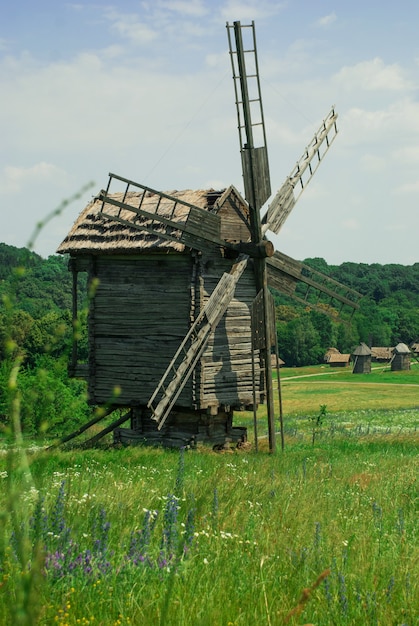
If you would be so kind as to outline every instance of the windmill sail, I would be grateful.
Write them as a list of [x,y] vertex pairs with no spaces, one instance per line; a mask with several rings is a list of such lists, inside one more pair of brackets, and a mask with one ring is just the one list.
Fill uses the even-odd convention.
[[[229,244],[220,238],[220,219],[218,215],[200,208],[175,196],[169,195],[123,177],[110,173],[107,189],[99,194],[99,198],[102,202],[100,214],[109,219],[140,231],[144,231],[167,240],[174,241],[196,249],[212,249],[216,246],[229,247]],[[125,191],[117,196],[109,192],[113,181],[125,183]]]
[[[345,286],[333,279],[303,263],[299,262],[284,254],[277,251],[271,258],[267,259],[269,285],[302,303],[313,308],[317,308],[323,312],[328,312],[320,304],[327,305],[340,313],[348,310],[352,315],[359,307],[360,294],[354,290]],[[296,290],[299,285],[305,286],[302,292]]]
[[262,220],[264,231],[269,229],[277,234],[287,218],[302,193],[309,183],[331,145],[336,137],[338,131],[336,123],[337,115],[332,107],[328,115],[292,171],[273,199],[268,208],[267,212]]
[[[232,26],[227,23],[227,28],[233,77],[238,125],[245,197],[250,204],[259,210],[271,195],[271,191],[264,119],[259,77],[254,22],[250,25],[242,25],[237,21]],[[234,48],[230,30],[234,28],[235,44]],[[249,36],[245,46],[243,40],[243,33]]]
[[[259,244],[263,238],[260,210],[271,194],[265,128],[260,86],[254,21],[248,26],[243,26],[237,20],[231,27],[227,22],[227,27],[235,93],[245,195],[249,205],[251,240],[253,244]],[[272,371],[268,338],[271,333],[270,307],[265,258],[255,259],[254,263],[257,288],[262,294],[261,318],[262,322],[261,333],[264,337],[261,354],[265,369],[266,394],[269,446],[271,452],[275,451],[275,416],[272,379]],[[242,35],[250,33],[250,41],[245,47]],[[232,44],[231,31],[234,30],[235,49]]]
[[177,399],[189,378],[200,357],[204,351],[212,332],[219,323],[234,295],[236,285],[247,265],[248,257],[242,254],[229,273],[224,273],[211,295],[204,308],[191,327],[178,349],[147,405],[152,412],[152,417],[158,424],[158,429],[161,429]]

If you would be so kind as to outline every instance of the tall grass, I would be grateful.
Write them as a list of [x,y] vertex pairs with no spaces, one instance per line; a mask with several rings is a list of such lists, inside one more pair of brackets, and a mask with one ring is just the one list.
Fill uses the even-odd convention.
[[[44,555],[45,547],[40,534],[39,520],[30,517],[27,498],[38,494],[30,467],[22,436],[20,407],[21,396],[18,384],[18,378],[24,355],[22,348],[13,339],[12,324],[15,293],[2,295],[2,303],[5,313],[6,324],[4,342],[4,359],[2,366],[7,381],[4,395],[7,400],[7,418],[1,425],[1,432],[7,447],[5,453],[5,468],[1,474],[6,487],[0,510],[0,571],[2,578],[0,584],[1,602],[3,610],[0,614],[6,624],[29,626],[37,624],[40,608],[38,591],[43,581]],[[44,226],[55,217],[61,214],[69,204],[81,198],[85,191],[94,185],[91,181],[72,196],[66,199],[42,220],[37,223],[27,246],[31,250],[39,234]],[[15,286],[25,271],[24,267],[14,268]]]
[[[145,448],[58,452],[33,451],[29,456],[36,492],[25,492],[29,536],[40,538],[44,550],[42,576],[38,586],[38,624],[205,624],[412,624],[416,622],[419,585],[417,528],[418,486],[417,437],[341,438],[317,442],[289,440],[285,454],[272,455],[241,452],[218,454],[206,450],[179,453]],[[22,573],[20,561],[14,551],[13,530],[9,524],[10,547],[2,567],[2,595],[0,599],[0,614],[7,615],[10,605],[5,599],[16,593]],[[3,456],[2,477],[7,470]]]

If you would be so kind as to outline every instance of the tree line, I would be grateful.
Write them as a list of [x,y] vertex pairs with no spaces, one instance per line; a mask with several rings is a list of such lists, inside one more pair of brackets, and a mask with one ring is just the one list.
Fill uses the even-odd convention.
[[[25,248],[18,248],[0,243],[0,419],[7,414],[8,386],[11,364],[19,360],[23,426],[28,434],[39,434],[46,423],[51,434],[59,434],[63,429],[67,432],[82,421],[87,421],[89,413],[84,382],[68,378],[67,369],[73,334],[71,314],[72,306],[72,279],[67,267],[68,259],[61,255],[52,255],[46,259]],[[335,347],[343,353],[351,352],[361,341],[373,346],[393,346],[400,342],[410,344],[419,340],[419,263],[409,266],[354,263],[347,262],[338,266],[328,265],[323,258],[313,258],[303,261],[308,265],[357,291],[363,296],[359,307],[350,320],[340,320],[337,312],[328,307],[329,316],[304,306],[277,292],[273,292],[275,302],[279,352],[287,366],[300,366],[321,363],[328,348]],[[87,339],[83,333],[78,339],[80,350],[87,349]],[[81,302],[78,310],[85,310]]]
[[338,266],[327,264],[323,258],[312,258],[304,260],[304,263],[357,291],[362,295],[359,307],[350,320],[340,320],[337,311],[328,309],[329,316],[295,303],[291,299],[275,293],[277,328],[280,355],[288,366],[299,366],[313,364],[322,362],[326,349],[333,346],[343,353],[350,353],[361,341],[371,346],[396,346],[400,341],[409,345],[419,340],[419,263],[408,266],[396,264],[370,264],[346,262]]

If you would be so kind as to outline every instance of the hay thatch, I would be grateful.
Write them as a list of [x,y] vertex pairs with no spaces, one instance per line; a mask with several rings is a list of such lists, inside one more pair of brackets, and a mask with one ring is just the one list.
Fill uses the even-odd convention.
[[[110,215],[118,216],[122,219],[132,223],[137,214],[129,210],[123,209],[108,203],[102,208],[102,201],[96,196],[80,214],[69,233],[57,250],[58,253],[131,253],[139,250],[165,249],[182,252],[185,247],[181,242],[169,241],[143,230],[110,219],[101,214],[101,210]],[[158,203],[158,196],[146,191],[140,207],[153,214],[158,210],[158,214],[179,223],[184,223],[188,216],[189,210],[185,204],[177,204],[174,208],[174,202],[162,197]],[[218,206],[217,202],[225,196],[225,192],[215,192],[211,190],[186,190],[165,192],[171,196],[205,210],[217,211]],[[111,193],[109,197],[135,207],[139,206],[143,194],[139,192],[129,192],[126,196],[122,193]],[[145,226],[150,226],[153,221],[137,217],[136,222]],[[163,230],[163,226],[154,222],[153,231]],[[172,233],[175,237],[180,232],[173,229]]]
[[393,349],[392,347],[378,347],[374,346],[372,347],[371,348],[371,355],[373,360],[376,361],[390,361],[392,357],[392,353]]
[[361,342],[354,350],[352,354],[355,356],[371,356],[372,352],[372,348],[371,350],[364,342]]

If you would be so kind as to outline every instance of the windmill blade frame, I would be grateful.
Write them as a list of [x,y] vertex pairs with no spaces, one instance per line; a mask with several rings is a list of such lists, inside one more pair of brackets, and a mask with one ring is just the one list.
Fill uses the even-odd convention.
[[[256,42],[255,25],[253,21],[250,25],[242,25],[239,21],[232,24],[226,23],[234,88],[240,148],[242,163],[243,179],[246,201],[259,210],[271,195],[271,188],[268,159],[266,134],[259,76]],[[243,36],[246,32],[251,37],[247,48],[244,44]],[[259,236],[260,227],[258,221],[253,225]],[[231,35],[232,29],[234,33],[235,49]]]
[[[160,238],[178,243],[194,249],[212,251],[214,247],[230,251],[233,255],[246,254],[254,258],[264,258],[273,255],[274,251],[273,245],[269,241],[265,240],[255,243],[248,241],[233,242],[222,239],[220,235],[221,223],[220,217],[214,212],[208,211],[180,198],[112,173],[110,173],[107,189],[100,192],[98,199],[102,202],[99,214],[112,222],[116,222],[136,231],[145,232]],[[117,197],[109,192],[113,181],[122,181],[126,186],[124,192]],[[145,199],[154,198],[154,210],[144,208]],[[141,190],[140,194],[132,190]]]
[[304,152],[283,184],[278,191],[269,205],[268,209],[262,220],[263,228],[264,233],[268,230],[278,234],[281,228],[301,195],[313,177],[324,157],[330,148],[338,133],[337,122],[337,114],[333,106],[330,111],[315,134],[313,139]]
[[[102,203],[100,214],[109,219],[141,231],[145,231],[164,239],[185,244],[190,247],[205,248],[209,246],[229,247],[228,243],[220,238],[220,220],[219,216],[174,196],[156,190],[150,187],[115,174],[110,172],[107,188],[98,195]],[[122,197],[119,201],[111,196],[110,190],[113,181],[123,182],[125,187]],[[155,197],[154,211],[144,209],[143,204],[146,197]],[[108,212],[111,207],[117,207],[113,213]],[[135,204],[130,203],[129,199],[136,200]],[[136,195],[133,190],[137,191]]]
[[[277,250],[272,257],[267,260],[269,286],[278,290],[299,302],[327,314],[327,309],[318,305],[327,305],[337,311],[339,315],[345,311],[349,311],[351,317],[359,307],[359,302],[362,297],[357,291],[344,285],[304,263],[295,260]],[[306,285],[305,295],[300,296],[294,292],[298,285]]]
[[[231,25],[226,23],[229,45],[235,94],[240,146],[246,200],[249,205],[251,233],[251,241],[257,245],[263,240],[260,209],[271,194],[265,126],[259,76],[255,28],[254,20],[250,25],[242,26],[238,20]],[[270,349],[268,338],[271,332],[269,312],[270,308],[266,263],[264,258],[254,260],[257,291],[263,292],[262,303],[263,333],[265,337],[261,354],[262,361],[265,372],[266,399],[268,427],[269,449],[273,453],[276,447],[275,416]],[[245,48],[243,42],[243,32],[251,32],[250,48]],[[260,147],[255,146],[255,129],[262,130],[260,139],[261,143]],[[255,81],[256,89],[254,98],[250,92],[250,81]],[[255,103],[260,115],[255,120],[252,115]],[[253,60],[253,71],[248,69],[248,57]],[[234,48],[230,30],[234,31],[235,48]]]
[[[224,273],[215,288],[203,309],[194,322],[175,354],[146,406],[152,411],[152,419],[158,423],[158,430],[162,428],[174,404],[192,373],[194,368],[206,347],[211,334],[215,329],[220,321],[233,297],[237,283],[246,268],[249,257],[245,255],[241,255],[231,269],[230,273]],[[166,386],[166,380],[172,375],[170,382]]]

